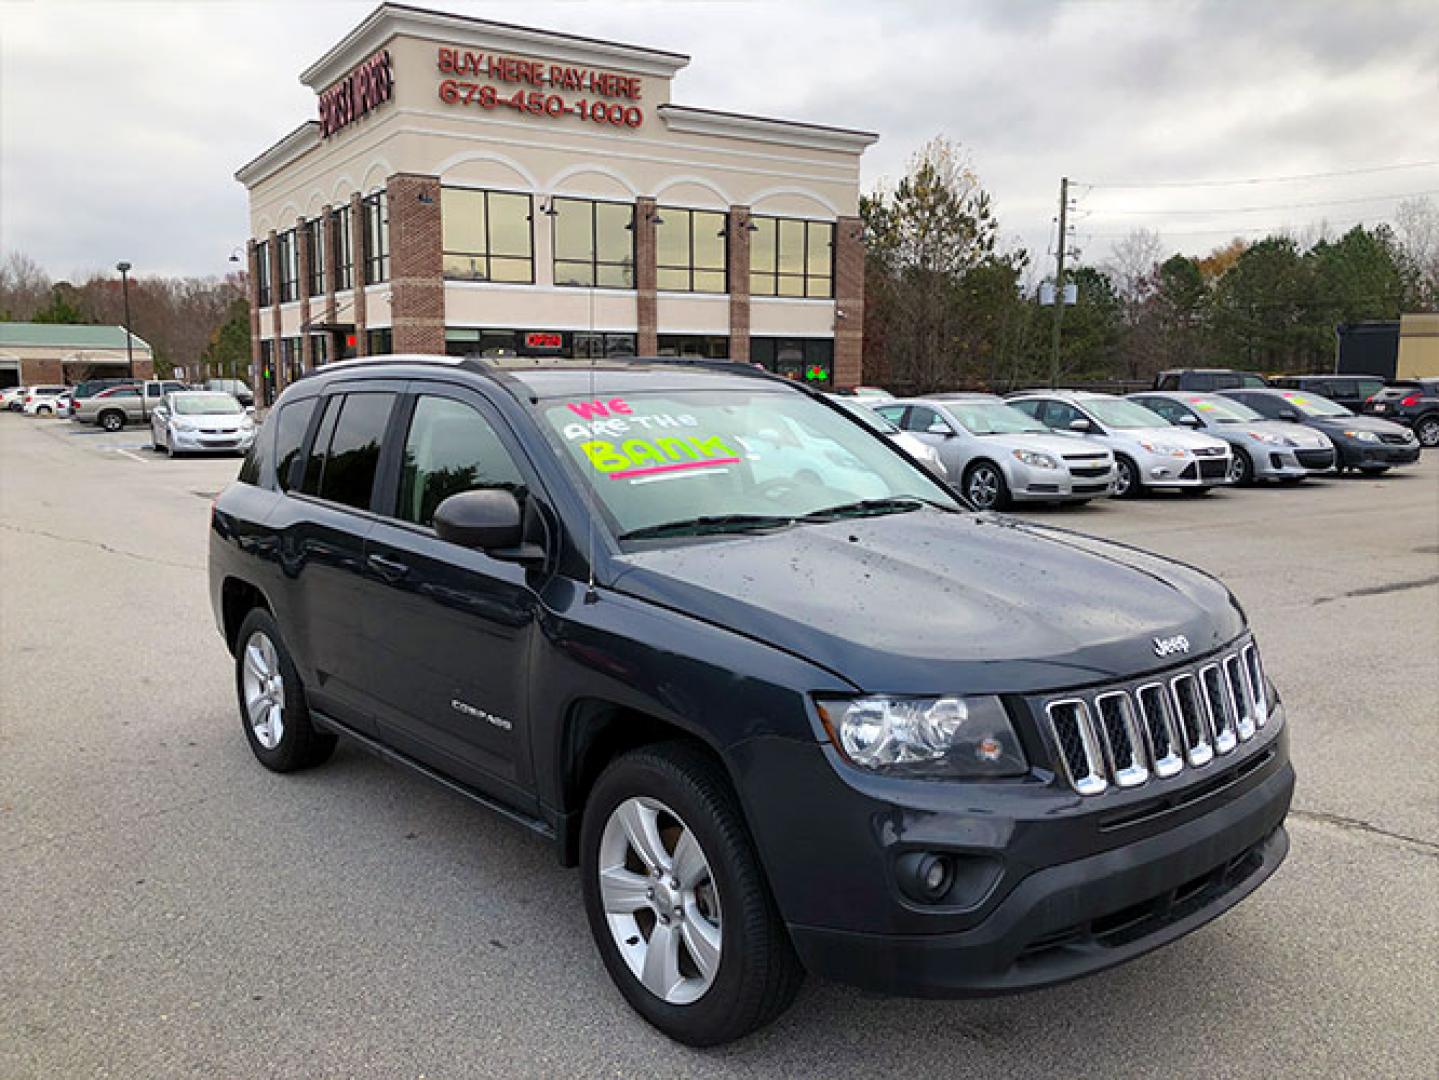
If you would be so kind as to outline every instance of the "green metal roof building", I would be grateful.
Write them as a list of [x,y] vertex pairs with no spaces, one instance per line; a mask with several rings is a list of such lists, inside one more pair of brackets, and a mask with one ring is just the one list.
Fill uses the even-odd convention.
[[[91,378],[125,376],[129,371],[125,328],[120,326],[0,322],[0,388],[16,385],[72,384]],[[130,343],[136,377],[153,377],[153,352],[148,342],[132,334]]]

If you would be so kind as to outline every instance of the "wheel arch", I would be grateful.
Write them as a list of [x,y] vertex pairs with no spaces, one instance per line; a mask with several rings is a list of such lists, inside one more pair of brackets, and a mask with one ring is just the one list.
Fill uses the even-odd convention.
[[258,607],[273,616],[274,610],[263,592],[250,582],[232,575],[225,578],[221,586],[221,607],[223,631],[228,648],[232,655],[236,653],[239,631],[249,613]]
[[713,761],[741,803],[740,790],[720,749],[697,730],[628,706],[597,697],[586,697],[570,703],[559,736],[556,787],[560,802],[556,831],[561,865],[578,866],[580,832],[589,791],[608,764],[623,754],[646,746],[669,742],[683,743],[695,747]]

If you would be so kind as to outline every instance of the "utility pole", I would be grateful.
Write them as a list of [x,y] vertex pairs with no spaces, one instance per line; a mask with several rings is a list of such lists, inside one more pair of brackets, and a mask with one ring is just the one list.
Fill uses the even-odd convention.
[[131,323],[128,296],[128,273],[131,268],[130,262],[119,262],[116,268],[121,274],[126,336],[127,368],[128,379],[134,380],[134,368]]
[[1064,176],[1061,180],[1059,206],[1057,264],[1054,291],[1054,315],[1052,329],[1050,386],[1055,389],[1059,378],[1062,317],[1065,305],[1064,295],[1065,264],[1068,240],[1067,234],[1068,178]]

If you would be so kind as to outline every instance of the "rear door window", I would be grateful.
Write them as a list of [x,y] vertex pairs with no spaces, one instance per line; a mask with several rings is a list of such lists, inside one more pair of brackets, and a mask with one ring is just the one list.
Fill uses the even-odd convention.
[[288,491],[298,477],[296,468],[305,436],[318,399],[311,398],[284,405],[278,412],[275,419],[275,436],[274,459],[276,467],[276,483],[280,491]]
[[359,509],[370,508],[382,441],[395,398],[393,393],[352,392],[343,396],[331,396],[307,462],[302,490],[329,501]]
[[948,425],[933,408],[922,406],[912,406],[906,417],[903,426],[905,430],[922,433],[939,433],[941,428],[945,431],[950,430]]

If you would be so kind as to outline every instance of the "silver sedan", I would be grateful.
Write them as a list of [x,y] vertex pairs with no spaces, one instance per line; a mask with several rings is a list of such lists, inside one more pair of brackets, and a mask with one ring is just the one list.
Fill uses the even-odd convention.
[[1177,425],[1222,439],[1231,445],[1230,483],[1247,484],[1260,479],[1294,483],[1311,474],[1329,471],[1336,463],[1333,443],[1321,432],[1301,424],[1266,419],[1242,403],[1221,395],[1191,392],[1150,392],[1133,393],[1129,398]]

